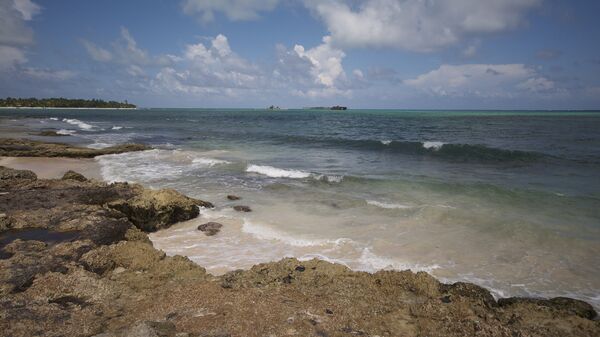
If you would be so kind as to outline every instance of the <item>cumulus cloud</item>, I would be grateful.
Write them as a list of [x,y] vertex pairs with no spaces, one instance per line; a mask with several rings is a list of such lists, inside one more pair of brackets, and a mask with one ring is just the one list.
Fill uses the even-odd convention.
[[544,92],[554,88],[554,83],[540,75],[534,70],[522,64],[465,64],[463,65],[443,65],[436,69],[412,79],[405,80],[404,83],[409,86],[436,96],[466,96],[493,97],[512,96],[524,90],[532,92]]
[[525,13],[540,4],[542,0],[374,0],[366,0],[359,3],[349,0],[307,0],[306,3],[326,25],[335,44],[346,47],[389,47],[421,52],[428,52],[452,45],[469,36],[500,32],[516,28],[523,23]]
[[178,69],[171,67],[164,67],[155,77],[152,82],[154,87],[160,90],[164,90],[190,94],[196,94],[219,93],[232,96],[238,90],[252,90],[256,88],[263,88],[265,84],[262,69],[242,58],[232,51],[226,36],[220,34],[210,40],[209,44],[200,43],[186,45]]
[[[297,87],[292,90],[293,93],[300,96],[313,97],[328,97],[338,95],[349,95],[350,91],[348,88],[347,77],[342,62],[346,55],[342,50],[332,46],[330,36],[324,36],[321,45],[308,49],[301,45],[295,45],[293,49],[289,50],[282,46],[278,46],[278,63],[274,73],[274,77],[281,78],[287,82],[297,83]],[[352,72],[354,77],[362,79],[364,76],[361,70],[357,69]]]
[[216,1],[212,0],[183,0],[183,9],[186,14],[191,15],[198,15],[203,22],[209,22],[213,21],[216,12],[220,12],[226,15],[231,21],[246,20],[253,20],[258,18],[260,12],[273,10],[277,5],[280,0],[220,0]]
[[25,49],[29,46],[33,44],[33,32],[31,28],[27,26],[27,21],[29,21],[40,11],[40,7],[28,0],[0,0],[0,70],[5,70],[12,69],[17,65],[25,63],[27,59],[25,55]]

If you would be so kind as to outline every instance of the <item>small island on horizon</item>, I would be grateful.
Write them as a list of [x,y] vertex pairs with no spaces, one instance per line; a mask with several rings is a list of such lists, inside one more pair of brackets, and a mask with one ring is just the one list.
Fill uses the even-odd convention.
[[61,98],[44,98],[40,99],[34,98],[16,98],[8,97],[5,99],[0,99],[0,107],[21,108],[107,108],[130,109],[135,109],[137,105],[129,103],[126,99],[124,102],[110,101],[106,101],[99,99],[70,99],[59,97]]

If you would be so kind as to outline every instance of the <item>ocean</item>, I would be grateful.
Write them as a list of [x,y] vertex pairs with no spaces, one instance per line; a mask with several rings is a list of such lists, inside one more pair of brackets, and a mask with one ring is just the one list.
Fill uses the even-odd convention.
[[[101,148],[124,142],[142,142],[154,146],[155,150],[97,157],[104,178],[109,181],[131,181],[155,188],[173,188],[188,195],[215,203],[216,209],[201,209],[201,217],[150,235],[155,246],[171,255],[184,254],[216,275],[289,256],[305,259],[318,258],[346,265],[352,269],[371,272],[381,269],[425,271],[446,282],[467,281],[487,287],[497,296],[567,296],[585,300],[600,309],[600,111],[435,111],[367,110],[327,111],[312,110],[152,109],[126,110],[4,110],[0,110],[1,123],[34,130],[55,129],[67,136],[57,140]],[[217,221],[225,225],[220,233],[209,238],[195,228],[206,221]],[[234,212],[232,205],[248,205],[253,211],[249,213]],[[242,197],[240,201],[228,201],[229,193]]]

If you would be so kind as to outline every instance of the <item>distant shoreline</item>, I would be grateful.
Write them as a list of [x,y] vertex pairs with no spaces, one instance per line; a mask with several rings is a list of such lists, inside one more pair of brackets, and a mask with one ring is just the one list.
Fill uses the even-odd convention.
[[80,110],[135,110],[139,108],[109,108],[101,107],[103,108],[97,107],[99,108],[89,107],[0,107],[0,109],[24,110],[29,110],[33,109],[40,110],[54,110],[59,109]]

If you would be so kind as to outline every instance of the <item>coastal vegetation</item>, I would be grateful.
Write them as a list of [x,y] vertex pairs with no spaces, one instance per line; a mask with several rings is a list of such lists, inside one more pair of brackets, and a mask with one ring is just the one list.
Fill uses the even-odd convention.
[[106,101],[99,99],[70,99],[59,97],[61,98],[45,98],[41,99],[35,98],[16,98],[8,97],[5,99],[0,99],[0,107],[23,107],[61,108],[136,108],[136,105],[129,103],[125,100],[124,102],[110,101]]

